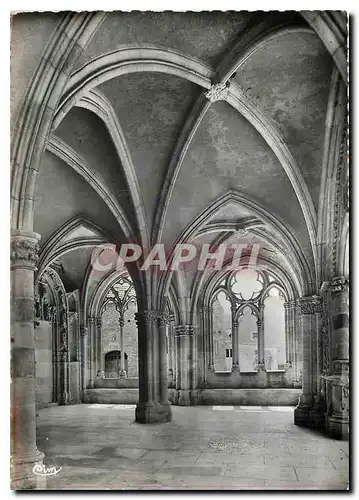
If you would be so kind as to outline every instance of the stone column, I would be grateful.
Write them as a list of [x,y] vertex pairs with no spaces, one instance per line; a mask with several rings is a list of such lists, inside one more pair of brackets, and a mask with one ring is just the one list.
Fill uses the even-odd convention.
[[238,328],[239,324],[237,320],[236,322],[235,316],[236,310],[233,306],[231,309],[232,315],[232,372],[236,371],[238,372],[240,371],[239,360],[239,347]]
[[170,315],[164,313],[158,317],[159,327],[158,351],[159,355],[159,400],[162,405],[166,405],[168,402],[168,368],[166,346],[166,339],[167,329],[170,324]]
[[325,377],[327,385],[327,429],[330,435],[336,438],[348,440],[349,435],[349,278],[337,277],[332,280],[330,288],[331,294],[330,307],[331,305],[332,347],[332,375]]
[[200,307],[200,316],[201,328],[200,332],[202,337],[201,365],[200,370],[200,376],[199,383],[201,387],[206,387],[207,377],[208,371],[214,371],[213,358],[213,351],[211,352],[211,346],[213,346],[213,339],[211,327],[211,317],[212,313],[210,308],[206,306]]
[[321,374],[317,374],[318,366],[321,314],[322,307],[320,297],[316,295],[299,298],[299,303],[301,314],[301,326],[303,334],[303,364],[302,393],[300,397],[299,403],[294,412],[294,421],[296,425],[300,425],[312,427],[322,427],[323,414],[321,405],[316,406],[317,385]]
[[81,325],[80,327],[81,347],[81,353],[82,351],[81,360],[82,385],[82,390],[86,389],[88,386],[89,381],[88,372],[88,329],[85,325]]
[[98,357],[97,362],[97,366],[98,370],[97,372],[97,376],[101,378],[105,378],[104,365],[104,357],[102,339],[102,317],[97,317],[96,321],[97,329],[97,355]]
[[[162,332],[159,323],[160,312],[153,310],[144,310],[136,312],[136,320],[138,328],[138,345],[139,367],[139,401],[136,408],[136,421],[142,423],[156,423],[170,421],[172,417],[170,403],[167,397],[167,368],[163,369],[162,345],[163,345]],[[166,401],[164,401],[164,393],[166,396]]]
[[11,488],[16,489],[33,489],[46,487],[46,478],[35,474],[33,470],[35,466],[42,467],[44,455],[37,449],[36,442],[35,399],[36,380],[35,375],[34,307],[34,272],[38,257],[40,235],[35,233],[20,231],[12,231],[11,240]]
[[191,325],[179,325],[175,327],[175,339],[176,351],[177,365],[176,388],[178,392],[178,404],[184,406],[189,406],[191,403],[191,391],[193,391],[195,387],[195,371],[196,357],[195,326]]
[[209,352],[208,367],[209,371],[213,372],[215,371],[214,358],[214,346],[213,325],[213,307],[208,307],[208,324],[209,328],[208,333],[208,354]]
[[68,318],[67,309],[62,308],[60,312],[60,320],[58,325],[59,329],[59,378],[60,386],[59,401],[59,405],[66,405],[70,403],[71,397],[70,392],[69,369],[69,360],[68,337]]
[[127,376],[125,368],[125,363],[124,342],[124,334],[123,330],[124,324],[124,319],[122,316],[119,318],[120,336],[120,365],[119,376],[120,378],[124,378]]
[[94,384],[95,374],[96,376],[94,365],[94,357],[96,337],[96,317],[88,317],[88,332],[89,334],[87,339],[88,361],[87,365],[88,367],[88,373],[89,377],[88,384],[88,388],[93,388]]
[[174,333],[175,315],[170,313],[169,317],[169,321],[168,342],[168,377],[171,387],[175,381],[175,364],[174,341]]
[[285,312],[285,337],[286,357],[286,361],[285,365],[286,369],[286,375],[288,382],[292,382],[296,380],[296,363],[295,344],[294,340],[295,336],[295,310],[296,306],[295,301],[289,301],[284,304]]
[[265,371],[265,367],[264,348],[264,322],[261,320],[257,320],[258,336],[258,370]]
[[259,317],[257,321],[258,343],[258,363],[257,368],[259,372],[265,372],[265,350],[264,327],[264,304],[259,305]]

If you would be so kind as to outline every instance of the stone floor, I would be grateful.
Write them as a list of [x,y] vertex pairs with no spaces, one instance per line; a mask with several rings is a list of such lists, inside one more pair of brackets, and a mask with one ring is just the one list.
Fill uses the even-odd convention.
[[221,406],[173,407],[173,421],[161,424],[138,424],[134,422],[134,405],[112,405],[84,404],[83,405],[54,407],[41,410],[38,416],[38,446],[45,454],[44,462],[47,468],[55,466],[61,470],[55,475],[47,477],[47,489],[120,489],[141,490],[188,489],[192,490],[209,489],[231,490],[236,489],[289,489],[302,490],[313,489],[340,490],[347,489],[349,473],[349,450],[347,442],[330,439],[307,429],[296,427],[293,423],[293,407],[241,407]]

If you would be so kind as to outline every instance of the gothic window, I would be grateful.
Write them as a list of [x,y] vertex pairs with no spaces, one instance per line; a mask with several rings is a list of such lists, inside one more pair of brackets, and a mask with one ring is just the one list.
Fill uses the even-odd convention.
[[238,319],[238,330],[239,352],[239,364],[241,372],[252,372],[257,370],[257,357],[256,353],[257,347],[257,339],[253,337],[253,331],[257,332],[257,316],[251,307],[245,306],[241,312]]
[[[251,269],[242,269],[225,277],[217,286],[214,292],[212,301],[213,317],[213,326],[212,330],[213,338],[215,371],[231,371],[231,364],[238,366],[241,372],[252,372],[258,370],[258,353],[259,331],[264,345],[264,359],[267,370],[278,370],[285,369],[285,321],[284,304],[286,297],[284,290],[278,279],[268,272]],[[238,341],[238,360],[233,358],[233,342]],[[236,321],[233,328],[237,335],[232,336],[232,321]],[[258,324],[262,325],[260,331]]]
[[232,327],[231,322],[231,303],[226,292],[222,290],[220,290],[213,301],[213,332],[216,349],[214,353],[214,361],[215,371],[230,371],[232,366],[228,355],[226,357],[226,350],[232,348],[231,331]]
[[239,271],[232,277],[231,282],[231,289],[235,296],[244,301],[257,299],[263,288],[263,279],[261,275],[256,271],[249,269],[244,269]]
[[264,300],[264,335],[265,357],[265,363],[267,371],[284,369],[286,360],[285,357],[285,323],[284,296],[277,287],[273,286],[269,290]]
[[[137,327],[135,320],[135,315],[137,311],[137,302],[135,290],[129,274],[119,278],[108,290],[104,298],[102,306],[102,320],[101,339],[103,351],[108,351],[119,352],[123,350],[128,358],[125,357],[125,370],[128,377],[138,377],[138,350]],[[109,373],[105,369],[105,377]],[[119,371],[117,370],[117,377]]]

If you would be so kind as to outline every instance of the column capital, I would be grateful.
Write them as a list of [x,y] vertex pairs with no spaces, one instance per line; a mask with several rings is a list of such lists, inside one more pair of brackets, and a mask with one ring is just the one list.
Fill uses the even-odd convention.
[[322,302],[320,297],[316,295],[312,295],[314,296],[302,297],[300,298],[298,302],[300,309],[302,315],[310,315],[322,312]]
[[96,318],[94,317],[88,317],[88,322],[89,326],[93,326],[95,324],[96,320]]
[[197,326],[193,325],[177,325],[175,328],[175,335],[178,336],[183,336],[194,335],[196,330]]
[[98,328],[101,328],[102,326],[102,317],[97,317],[96,320],[96,324]]
[[223,83],[219,83],[211,85],[210,89],[205,93],[206,98],[212,103],[221,100],[226,100],[227,97],[229,92],[229,83],[225,82]]
[[142,325],[149,325],[153,323],[158,320],[159,312],[156,310],[141,310],[143,311],[136,312],[135,315],[135,320],[139,328]]
[[263,320],[257,320],[257,326],[258,328],[262,327],[264,323]]
[[237,321],[235,321],[231,324],[233,324],[233,327],[237,328],[239,326],[239,322]]
[[158,319],[160,326],[165,326],[169,325],[171,321],[170,318],[171,315],[166,313],[163,313],[158,316]]
[[339,276],[340,277],[335,277],[331,280],[330,284],[330,288],[332,292],[344,292],[348,291],[349,283],[349,277],[345,277]]
[[122,327],[123,327],[125,322],[124,323],[124,319],[125,318],[121,317],[119,319],[119,326]]
[[11,267],[21,267],[35,270],[38,261],[39,249],[39,241],[42,237],[37,233],[17,230],[11,232]]
[[88,328],[86,326],[82,325],[80,327],[80,334],[83,339],[87,334],[88,332]]

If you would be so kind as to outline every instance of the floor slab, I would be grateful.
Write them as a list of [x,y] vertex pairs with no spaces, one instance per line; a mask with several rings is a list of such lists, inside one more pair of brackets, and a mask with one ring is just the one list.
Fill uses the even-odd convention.
[[213,489],[234,490],[347,490],[349,474],[349,449],[347,444],[321,435],[308,429],[296,427],[293,422],[293,407],[242,407],[238,406],[218,407],[173,407],[173,421],[160,424],[139,424],[134,421],[135,405],[95,404],[84,404],[74,406],[50,407],[39,411],[37,422],[37,440],[39,449],[45,453],[45,467],[57,466],[58,475],[47,478],[47,489],[117,490],[209,490]]

